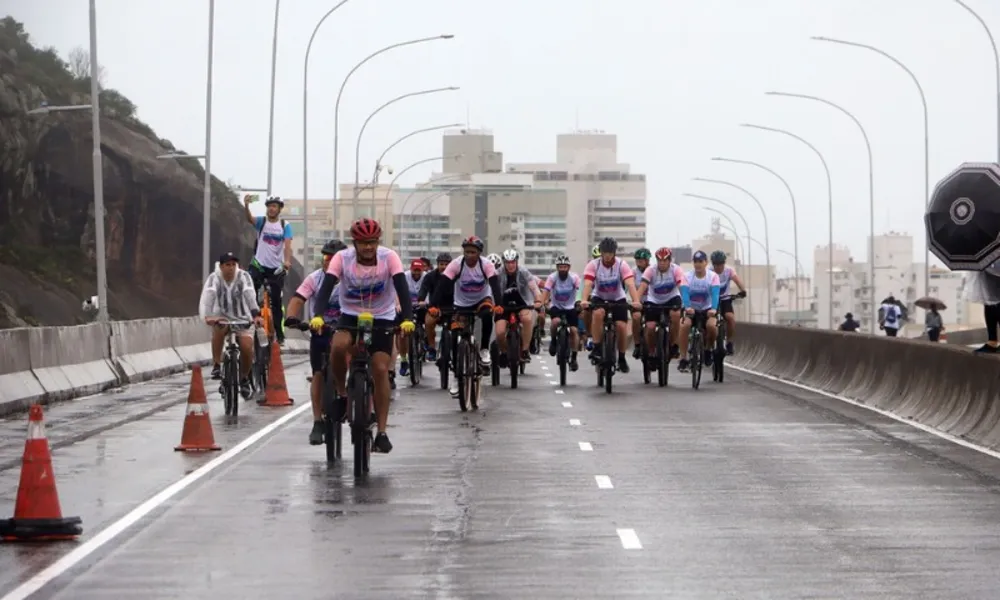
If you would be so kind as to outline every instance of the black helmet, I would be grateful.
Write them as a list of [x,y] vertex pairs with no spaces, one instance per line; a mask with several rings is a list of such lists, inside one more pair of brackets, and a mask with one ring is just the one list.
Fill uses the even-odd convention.
[[599,249],[601,253],[616,253],[618,248],[618,244],[616,240],[610,237],[605,237],[607,238],[602,239],[598,245]]
[[322,254],[327,255],[333,255],[342,250],[346,249],[346,245],[342,241],[338,239],[332,239],[325,244],[321,250]]
[[269,196],[265,201],[265,206],[268,206],[272,204],[275,204],[279,206],[279,208],[283,208],[284,204],[283,200],[277,196]]
[[448,253],[442,253],[437,256],[437,262],[440,263],[446,262],[451,264],[452,260],[452,256]]

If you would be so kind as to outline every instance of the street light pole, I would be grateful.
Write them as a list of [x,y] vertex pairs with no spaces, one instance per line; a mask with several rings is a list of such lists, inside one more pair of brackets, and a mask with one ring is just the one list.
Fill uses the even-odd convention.
[[308,204],[308,91],[309,59],[314,41],[322,24],[337,10],[350,0],[341,0],[319,19],[312,32],[308,42],[304,60],[303,77],[303,157],[302,161],[303,167],[303,260],[303,264],[307,264],[307,257],[311,257],[308,230],[308,224],[310,215]]
[[870,212],[869,267],[870,285],[869,289],[870,305],[870,333],[875,334],[875,322],[877,318],[875,270],[875,250],[874,246],[875,228],[875,216],[873,166],[873,155],[869,137],[866,130],[857,117],[849,111],[838,104],[819,97],[802,94],[775,92],[766,92],[766,95],[781,96],[809,100],[821,103],[836,109],[853,121],[860,131],[866,147],[868,162],[868,179]]
[[[919,94],[923,110],[924,150],[924,161],[925,205],[921,210],[925,210],[930,201],[929,156],[929,143],[928,108],[925,94],[922,86],[913,71],[895,57],[880,49],[870,45],[814,35],[813,40],[827,42],[866,49],[882,56],[893,62],[907,73],[916,87]],[[929,295],[929,279],[930,265],[929,236],[925,235],[924,296]]]
[[767,317],[769,326],[772,322],[773,307],[772,294],[772,263],[770,258],[769,241],[769,225],[766,211],[759,199],[745,188],[736,184],[723,180],[704,178],[692,178],[697,181],[722,185],[741,191],[753,200],[757,205],[761,212],[763,218],[765,231],[765,251],[767,264],[766,269],[767,278],[766,285],[766,295],[768,304]]
[[734,237],[739,245],[741,256],[744,261],[746,260],[746,249],[743,244],[741,236],[737,232],[735,223],[732,220],[727,214],[720,210],[703,205],[702,209],[713,213],[726,220],[728,226],[720,223],[719,226],[734,235]]
[[782,134],[797,140],[811,149],[819,159],[823,167],[827,179],[828,199],[828,258],[829,262],[828,273],[829,286],[828,297],[831,322],[827,324],[827,328],[832,326],[833,306],[833,285],[834,281],[833,272],[834,253],[833,238],[833,206],[832,179],[828,165],[822,153],[811,143],[794,133],[781,129],[745,123],[740,126],[744,127]]
[[961,6],[976,18],[982,26],[988,36],[993,52],[996,75],[997,129],[997,162],[1000,163],[1000,56],[995,39],[990,28],[983,18],[974,10],[961,0],[954,1]]
[[455,35],[449,34],[421,38],[389,45],[374,52],[365,57],[348,72],[341,84],[335,104],[334,115],[334,154],[333,158],[334,210],[333,218],[334,230],[338,228],[339,198],[338,176],[339,160],[339,110],[342,96],[348,82],[353,74],[365,64],[376,57],[397,48],[443,39],[452,39]]
[[276,68],[280,4],[280,0],[275,0],[274,17],[274,25],[272,45],[271,77],[269,117],[268,146],[266,190],[267,195],[270,197],[272,190],[274,135],[274,115],[276,83]]
[[212,101],[214,33],[215,0],[209,0],[209,23],[208,48],[206,98],[206,134],[205,149],[204,180],[203,215],[203,275],[202,279],[206,281],[211,271],[210,245],[211,211],[211,146],[212,124]]
[[[747,165],[756,167],[769,173],[775,177],[783,184],[789,195],[792,207],[794,261],[796,265],[800,266],[798,245],[797,220],[797,205],[794,193],[787,181],[780,174],[766,166],[756,162],[752,161],[721,157],[714,157],[710,160],[724,162]],[[796,287],[800,285],[800,278],[804,275],[796,266]],[[798,314],[801,310],[801,306],[799,300],[800,296],[797,292],[796,299],[795,309]]]
[[[399,138],[387,147],[381,154],[376,162],[372,183],[373,185],[373,190],[371,203],[374,211],[375,199],[374,186],[377,186],[377,177],[383,163],[383,160],[387,153],[399,144],[409,138],[419,134],[460,126],[462,124],[449,124],[415,130]],[[354,205],[352,210],[357,211],[357,198],[355,198]],[[398,174],[393,180],[398,179]]]
[[104,323],[109,322],[109,312],[107,300],[106,252],[103,177],[103,157],[101,147],[99,69],[97,46],[97,29],[96,0],[89,0],[90,72],[93,151],[92,153],[95,226],[95,242],[98,307],[98,321]]
[[[683,196],[715,203],[730,209],[743,223],[748,237],[750,234],[750,228],[744,215],[728,203],[713,197],[689,193],[682,193]],[[747,284],[749,288],[753,289],[752,258],[752,250],[748,244],[747,250],[748,276]],[[752,306],[752,294],[747,294],[747,309],[752,318],[753,313]]]
[[368,124],[376,115],[389,106],[404,99],[416,96],[430,94],[445,91],[453,91],[461,89],[453,86],[449,87],[438,88],[409,93],[398,96],[386,102],[374,110],[365,120],[358,134],[356,143],[355,166],[355,174],[354,199],[357,200],[360,190],[360,174],[359,170],[360,164],[360,147],[363,136]]

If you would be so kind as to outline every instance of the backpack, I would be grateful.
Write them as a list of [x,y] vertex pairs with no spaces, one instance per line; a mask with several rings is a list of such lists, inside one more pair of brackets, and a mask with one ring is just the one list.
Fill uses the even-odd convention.
[[[263,230],[264,225],[267,223],[267,218],[263,216],[263,221],[261,221],[261,225],[258,227],[255,223],[256,237],[253,252],[254,257],[256,256],[260,238]],[[286,221],[284,219],[280,219],[281,228],[283,233],[286,225]]]

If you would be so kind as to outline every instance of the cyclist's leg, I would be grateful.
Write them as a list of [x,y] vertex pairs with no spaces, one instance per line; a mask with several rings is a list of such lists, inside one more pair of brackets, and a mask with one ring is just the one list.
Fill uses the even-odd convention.
[[521,346],[521,352],[525,360],[530,360],[530,349],[534,328],[535,311],[531,308],[523,308],[518,311],[518,318],[521,324],[522,331]]
[[245,397],[249,397],[251,391],[250,376],[253,365],[254,355],[254,332],[253,327],[237,332],[237,340],[240,351],[240,382],[241,394]]
[[678,367],[681,370],[686,369],[689,362],[688,354],[689,344],[689,339],[693,321],[696,317],[696,315],[683,314],[680,324],[678,337],[679,351],[679,355],[680,361]]
[[310,393],[314,423],[320,423],[320,441],[322,432],[322,392],[324,385],[323,376],[324,366],[323,361],[324,355],[329,348],[332,336],[328,334],[317,334],[313,333],[310,339],[309,357],[311,369],[313,374]]
[[655,356],[658,350],[656,346],[655,334],[657,325],[665,308],[664,305],[660,305],[651,303],[645,303],[645,317],[644,330],[646,347],[648,356]]
[[[555,356],[557,348],[557,337],[556,332],[559,324],[564,317],[565,310],[553,306],[548,309],[550,332],[549,355]],[[576,323],[572,321],[567,324]]]
[[636,359],[639,357],[640,347],[640,338],[642,334],[642,315],[641,311],[633,311],[631,314],[631,331],[633,346],[633,355]]
[[707,317],[706,315],[705,327],[707,342],[706,347],[710,348],[714,347],[718,332],[717,323],[717,316]]
[[719,314],[725,318],[726,324],[726,346],[727,352],[732,350],[735,331],[735,324],[736,322],[733,301],[730,297],[729,299],[720,300]]
[[491,360],[489,349],[493,333],[494,323],[493,302],[487,299],[478,306],[478,313],[481,323],[480,355],[482,364],[489,365]]
[[[600,348],[603,337],[604,329],[603,325],[605,316],[605,307],[593,308],[590,310],[591,318],[589,325],[590,336],[594,343],[594,349],[595,353],[600,353]],[[592,297],[590,301],[593,302],[598,298]]]
[[626,374],[630,369],[626,355],[628,344],[629,323],[631,318],[630,308],[624,299],[614,303],[610,308],[616,326],[618,353],[618,370]]
[[226,334],[225,328],[211,325],[212,331],[211,347],[212,355],[212,360],[213,364],[211,374],[211,379],[221,379],[221,367],[222,355]]
[[264,274],[259,264],[253,259],[248,266],[247,271],[250,276],[254,286],[255,295],[259,295],[264,279]]
[[285,273],[275,276],[272,269],[269,278],[269,294],[273,327],[274,331],[279,343],[284,343],[282,294],[285,278]]
[[493,318],[495,334],[500,356],[504,358],[507,354],[507,341],[506,336],[508,328],[508,321],[510,313],[510,309],[505,306],[503,314],[494,314]]
[[392,450],[392,445],[386,434],[391,392],[389,377],[390,365],[394,340],[393,329],[396,321],[376,319],[372,333],[371,354],[371,373],[374,383],[374,399],[377,427],[377,433],[374,443],[373,451],[387,453]]
[[682,300],[678,295],[668,301],[666,306],[669,311],[670,321],[670,338],[671,352],[675,357],[678,355],[679,339],[679,333],[681,328],[682,310]]
[[338,329],[334,335],[331,344],[331,371],[335,379],[338,396],[346,397],[347,375],[350,361],[353,356],[353,348],[356,338],[357,317],[349,315],[342,314],[338,322]]

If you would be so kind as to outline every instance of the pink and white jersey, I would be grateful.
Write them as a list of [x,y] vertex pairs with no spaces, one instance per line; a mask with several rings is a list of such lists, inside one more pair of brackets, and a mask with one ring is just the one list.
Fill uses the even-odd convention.
[[686,275],[681,267],[672,263],[666,272],[661,272],[656,265],[649,266],[642,275],[642,281],[647,283],[647,295],[644,301],[659,305],[665,304],[674,298],[680,297],[680,286],[688,284]]
[[616,258],[611,267],[605,266],[600,258],[589,261],[584,271],[584,279],[594,282],[592,296],[608,301],[624,300],[627,296],[622,283],[634,277],[634,273],[631,267],[622,259]]
[[401,259],[393,249],[380,246],[377,250],[377,265],[365,266],[357,264],[357,253],[355,248],[349,248],[335,254],[328,266],[327,272],[337,277],[340,282],[339,296],[342,313],[351,316],[357,316],[364,312],[371,312],[377,320],[393,320],[396,316],[396,295],[393,277],[404,272]]
[[[317,269],[306,277],[296,291],[296,294],[306,299],[305,315],[307,319],[311,318],[315,313],[315,295],[321,286],[324,275],[323,269]],[[340,282],[334,288],[324,314],[324,320],[328,323],[334,323],[339,317],[341,313],[339,294]]]
[[554,272],[548,276],[547,280],[543,283],[543,289],[549,292],[551,300],[550,299],[551,307],[564,310],[572,310],[575,306],[577,294],[580,287],[580,278],[578,274],[570,272],[565,279],[560,278],[558,272]]
[[731,297],[729,290],[729,288],[732,278],[735,274],[733,267],[725,266],[721,274],[717,272],[720,282],[720,299],[727,299]]
[[721,286],[718,274],[711,270],[707,270],[704,276],[698,277],[695,271],[691,270],[687,274],[689,293],[690,307],[696,310],[708,310],[713,308],[712,288]]
[[496,274],[496,269],[492,263],[480,257],[478,266],[463,265],[465,258],[460,257],[453,260],[443,272],[444,276],[454,281],[454,306],[461,308],[467,308],[476,306],[485,300],[492,297],[492,292],[488,280]]

